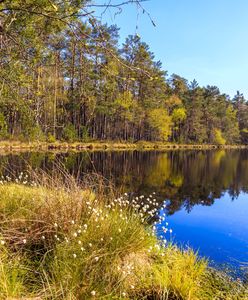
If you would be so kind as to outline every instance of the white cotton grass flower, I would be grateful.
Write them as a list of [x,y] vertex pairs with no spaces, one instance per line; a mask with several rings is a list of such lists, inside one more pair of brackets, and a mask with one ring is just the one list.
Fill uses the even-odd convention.
[[26,244],[27,242],[27,240],[25,239],[23,239],[23,243]]
[[77,256],[74,252],[73,257],[74,258],[78,257]]
[[2,239],[0,242],[1,245],[4,245],[5,243],[4,239],[3,241]]
[[55,227],[56,227],[57,229],[58,225],[55,221],[54,226]]
[[99,257],[95,257],[95,260],[96,262],[99,261]]
[[91,295],[94,296],[96,295],[96,291],[92,290],[94,291],[91,291]]

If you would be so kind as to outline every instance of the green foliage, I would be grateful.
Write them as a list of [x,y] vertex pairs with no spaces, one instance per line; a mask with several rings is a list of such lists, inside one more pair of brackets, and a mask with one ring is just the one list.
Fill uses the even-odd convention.
[[0,138],[3,139],[7,138],[8,136],[7,122],[6,121],[3,113],[0,113]]
[[168,114],[165,109],[154,109],[149,112],[148,120],[149,124],[155,131],[158,135],[160,140],[165,141],[167,141],[171,133],[172,122],[171,118]]
[[226,144],[226,140],[223,138],[221,130],[217,129],[214,129],[214,138],[213,142],[218,145],[224,145]]
[[85,142],[91,141],[90,140],[90,138],[88,130],[86,126],[81,126],[81,136],[82,136],[81,140]]
[[24,257],[19,256],[13,253],[9,253],[8,249],[4,245],[0,245],[0,299],[8,299],[23,296],[25,296],[26,289],[25,284],[25,277],[27,274],[27,270],[26,272],[27,265],[24,265],[25,261]]
[[28,136],[27,136],[29,141],[38,141],[42,142],[46,141],[46,137],[41,128],[39,128],[41,127],[37,125],[33,127],[29,130]]
[[[82,0],[41,0],[28,1],[16,0],[0,1],[1,20],[3,36],[0,58],[0,76],[1,80],[0,99],[0,138],[18,138],[24,141],[31,140],[44,140],[44,136],[50,131],[57,139],[72,142],[78,140],[127,140],[170,141],[177,143],[213,143],[215,139],[215,128],[219,128],[227,144],[247,143],[247,137],[243,130],[248,129],[248,103],[239,91],[232,100],[225,94],[221,94],[218,88],[214,86],[200,87],[195,80],[190,83],[184,78],[176,74],[167,79],[161,64],[150,50],[149,45],[143,42],[138,35],[128,36],[122,47],[118,48],[118,28],[114,26],[107,26],[86,14],[83,22],[78,13],[87,10],[88,1]],[[84,39],[74,38],[84,35]]]
[[49,133],[47,137],[47,142],[50,143],[55,143],[56,142],[56,138],[51,134]]
[[226,110],[225,116],[223,120],[223,133],[227,142],[231,144],[240,142],[240,138],[239,125],[237,118],[237,112],[232,105],[229,105]]
[[63,130],[62,137],[64,140],[70,142],[74,142],[78,140],[78,137],[77,132],[74,126],[72,125],[74,124],[68,124]]

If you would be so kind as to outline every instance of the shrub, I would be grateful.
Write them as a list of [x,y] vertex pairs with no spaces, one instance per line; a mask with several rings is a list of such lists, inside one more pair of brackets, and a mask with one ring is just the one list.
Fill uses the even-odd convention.
[[7,138],[8,136],[8,130],[7,125],[4,114],[0,113],[0,138],[3,139]]
[[72,124],[67,125],[63,130],[62,135],[62,136],[65,141],[70,142],[74,142],[78,140],[78,137],[77,132],[75,128]]
[[226,144],[226,140],[223,138],[221,130],[217,129],[215,129],[214,132],[214,141],[213,139],[214,144],[220,145],[224,145]]
[[31,128],[30,129],[28,133],[28,137],[29,141],[38,141],[42,142],[46,140],[46,136],[45,135],[40,127],[40,126],[37,125]]
[[49,133],[47,137],[47,142],[50,143],[55,143],[56,142],[56,138],[54,137],[55,136]]
[[83,142],[87,142],[91,139],[90,138],[87,127],[85,126],[81,126],[81,130],[82,140]]

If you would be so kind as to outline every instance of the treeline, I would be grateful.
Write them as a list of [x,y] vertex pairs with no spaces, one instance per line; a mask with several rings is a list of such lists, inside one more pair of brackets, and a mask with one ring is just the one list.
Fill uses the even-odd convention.
[[138,35],[128,37],[123,45],[118,45],[118,28],[99,23],[95,18],[82,16],[82,9],[87,1],[32,1],[32,5],[20,0],[0,1],[0,139],[41,140],[55,141],[56,139],[70,141],[87,141],[91,139],[134,141],[142,140],[153,141],[166,141],[180,143],[214,143],[219,144],[248,143],[248,103],[239,91],[233,99],[222,93],[214,86],[200,87],[195,80],[191,82],[175,74],[168,78],[160,63],[155,60],[154,55]]

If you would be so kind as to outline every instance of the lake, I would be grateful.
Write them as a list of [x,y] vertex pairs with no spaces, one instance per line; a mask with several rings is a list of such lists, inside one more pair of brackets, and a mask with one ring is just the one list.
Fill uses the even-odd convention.
[[[30,167],[45,170],[49,172],[62,163],[71,174],[82,178],[89,173],[99,173],[112,181],[114,185],[133,195],[143,195],[147,196],[154,192],[161,205],[159,213],[167,216],[165,222],[169,222],[169,227],[173,229],[171,237],[175,243],[183,247],[192,247],[201,255],[209,258],[210,264],[222,267],[231,267],[231,270],[245,270],[248,265],[248,150],[209,150],[203,151],[181,150],[177,151],[158,152],[154,151],[98,152],[60,153],[34,153],[36,152],[4,155],[0,156],[0,169],[1,175],[9,175],[16,176]],[[162,234],[162,224],[157,226],[158,234]]]

